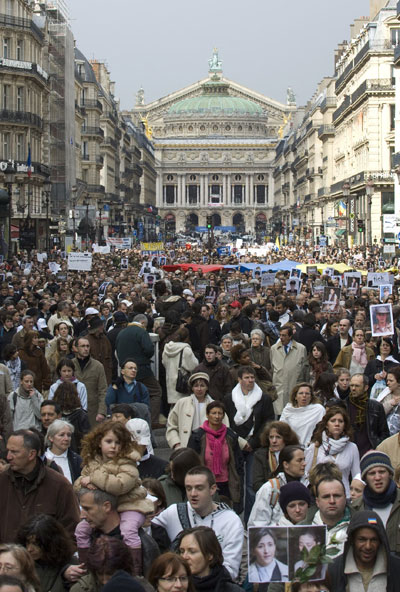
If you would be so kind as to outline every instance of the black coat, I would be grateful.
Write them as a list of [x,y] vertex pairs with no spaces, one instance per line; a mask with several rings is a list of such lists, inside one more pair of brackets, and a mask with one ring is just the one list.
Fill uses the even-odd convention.
[[[340,342],[340,335],[338,334],[333,337],[329,338],[326,344],[327,354],[328,352],[328,358],[331,364],[333,365],[341,349]],[[352,339],[349,334],[347,341],[345,345],[349,345],[352,343]]]
[[399,362],[394,362],[390,360],[385,360],[385,361],[374,359],[368,362],[365,368],[364,373],[368,378],[370,388],[376,383],[375,374],[379,373],[383,371],[387,372],[393,367],[399,364]]
[[160,477],[165,473],[166,466],[168,465],[168,462],[161,458],[154,455],[150,455],[148,459],[139,463],[138,466],[139,475],[141,479],[150,478],[158,479]]
[[84,435],[90,431],[91,427],[89,421],[87,412],[81,408],[79,408],[67,414],[65,413],[62,414],[62,419],[68,421],[73,425],[75,429],[72,435],[70,448],[77,453],[79,453],[81,448],[81,441]]
[[246,439],[253,427],[253,434],[248,438],[248,442],[252,448],[254,450],[260,447],[260,435],[266,423],[275,419],[275,415],[271,398],[264,393],[261,398],[253,408],[253,412],[252,413],[246,422],[239,426],[235,425],[234,418],[237,411],[232,399],[232,394],[229,394],[223,399],[229,419],[231,428],[240,436]]
[[[226,439],[229,449],[228,483],[232,501],[239,503],[243,498],[243,488],[244,466],[243,457],[238,442],[238,436],[231,428],[227,428]],[[205,462],[206,432],[201,427],[192,432],[187,446],[197,452],[202,459],[203,463]]]
[[67,458],[70,470],[72,483],[81,476],[82,464],[82,460],[81,456],[69,448],[67,454]]
[[219,322],[214,319],[209,319],[207,323],[208,324],[209,332],[209,343],[217,345],[219,344],[221,337],[221,328]]
[[318,331],[312,328],[307,326],[303,326],[300,330],[295,333],[294,338],[297,342],[305,346],[307,350],[307,353],[310,353],[312,346],[316,341],[320,342],[325,343],[324,339]]
[[[367,402],[366,423],[368,439],[371,445],[371,449],[375,449],[383,440],[390,437],[390,433],[388,428],[385,411],[381,403],[373,399],[368,399]],[[349,415],[350,415],[350,399],[348,398],[344,400],[346,404]]]

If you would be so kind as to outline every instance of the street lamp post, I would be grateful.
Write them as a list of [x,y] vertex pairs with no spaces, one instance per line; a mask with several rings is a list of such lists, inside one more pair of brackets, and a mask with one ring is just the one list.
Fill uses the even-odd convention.
[[75,216],[76,200],[77,188],[74,184],[71,189],[72,195],[71,203],[72,207],[72,212],[73,232],[73,249],[75,252],[76,248],[76,235],[75,230],[76,232],[75,223]]
[[350,189],[350,185],[347,181],[343,184],[342,191],[344,200],[346,204],[346,216],[347,220],[346,224],[348,231],[348,235],[350,235],[351,228],[350,209],[349,205]]
[[98,226],[99,233],[98,242],[99,246],[101,244],[102,232],[102,222],[101,218],[102,212],[102,204],[100,200],[98,203],[98,215],[99,227]]
[[83,202],[83,204],[86,208],[86,235],[85,239],[86,247],[86,251],[88,250],[89,236],[89,202],[86,198]]
[[49,241],[49,208],[51,189],[51,183],[52,182],[48,181],[44,184],[43,194],[45,198],[44,203],[46,210],[46,251],[48,254],[50,250]]
[[11,225],[12,217],[12,190],[14,179],[14,174],[9,172],[5,174],[6,177],[6,182],[9,200],[8,217],[8,250],[7,257],[10,262],[12,255],[12,239],[11,241],[12,233],[12,223]]
[[372,209],[372,196],[374,192],[374,185],[373,181],[370,177],[366,184],[366,191],[368,207],[368,217],[367,215],[368,223],[368,244],[372,246],[372,221],[371,217]]

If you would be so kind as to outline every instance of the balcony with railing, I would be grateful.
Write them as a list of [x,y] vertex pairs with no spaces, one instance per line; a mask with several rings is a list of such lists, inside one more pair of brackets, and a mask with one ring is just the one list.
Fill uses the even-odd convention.
[[335,129],[333,125],[329,124],[325,124],[325,125],[320,126],[318,132],[318,138],[321,139],[333,136],[335,133]]
[[323,113],[329,108],[333,108],[337,106],[337,98],[335,97],[325,97],[321,103],[320,108],[321,112]]
[[92,126],[82,126],[81,129],[81,133],[82,135],[91,136],[99,136],[104,139],[104,132],[100,127]]
[[333,118],[333,122],[336,122],[349,107],[351,103],[351,100],[349,95],[347,95],[342,103],[339,107],[339,108],[334,111],[332,118]]
[[3,122],[28,125],[31,125],[41,129],[43,128],[43,121],[41,117],[33,113],[22,111],[17,111],[4,109],[0,111],[0,123]]
[[105,187],[101,185],[98,185],[91,184],[87,185],[86,189],[89,194],[105,194]]
[[81,107],[85,107],[91,109],[96,109],[100,111],[102,111],[102,107],[101,102],[95,99],[86,99],[86,98],[81,100]]
[[0,14],[0,25],[8,27],[14,27],[22,29],[29,30],[40,40],[38,41],[43,41],[44,35],[40,28],[31,20],[20,17],[12,16],[4,14]]

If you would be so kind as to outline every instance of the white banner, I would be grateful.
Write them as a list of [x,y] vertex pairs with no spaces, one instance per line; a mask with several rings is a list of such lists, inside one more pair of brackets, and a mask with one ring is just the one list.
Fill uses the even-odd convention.
[[105,254],[109,254],[111,249],[109,245],[104,246],[96,245],[98,244],[93,244],[92,247],[92,249],[94,253]]
[[125,237],[121,238],[107,238],[106,240],[106,244],[113,247],[120,249],[131,249],[132,245],[132,238],[130,237]]
[[92,265],[92,253],[69,252],[68,255],[68,270],[91,271]]

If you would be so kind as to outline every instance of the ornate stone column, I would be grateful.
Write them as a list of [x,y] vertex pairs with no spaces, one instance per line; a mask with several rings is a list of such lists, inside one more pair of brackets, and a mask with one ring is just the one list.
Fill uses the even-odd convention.
[[231,176],[229,173],[227,176],[227,200],[226,204],[229,208],[230,207],[232,203],[231,192]]
[[255,207],[254,192],[254,177],[252,173],[249,178],[249,195],[250,205],[253,209]]
[[186,207],[186,178],[185,174],[183,174],[181,179],[182,185],[182,193],[181,191],[182,199],[182,206],[185,207]]
[[245,181],[245,195],[244,204],[245,206],[249,206],[250,204],[250,179],[248,174],[246,174]]

